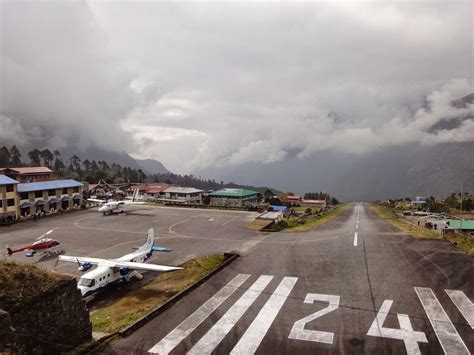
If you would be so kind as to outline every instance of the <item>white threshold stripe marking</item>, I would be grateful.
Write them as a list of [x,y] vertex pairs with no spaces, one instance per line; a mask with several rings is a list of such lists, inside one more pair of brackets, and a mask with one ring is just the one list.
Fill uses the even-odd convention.
[[231,352],[232,355],[241,354],[254,354],[267,332],[280,310],[294,286],[298,278],[294,277],[284,277],[280,284],[249,327]]
[[355,232],[354,237],[354,246],[357,246],[358,240],[358,232]]
[[454,290],[444,290],[448,295],[471,327],[474,330],[474,305],[462,291]]
[[433,292],[430,288],[419,287],[415,287],[415,290],[420,300],[433,328],[438,339],[446,355],[447,354],[470,354],[469,351],[446,313]]
[[200,355],[205,354],[210,354],[218,345],[239,320],[270,282],[273,278],[273,276],[265,275],[261,275],[255,282],[240,298],[219,320],[191,349],[187,354],[196,354]]
[[180,324],[165,337],[147,352],[158,354],[167,354],[171,351],[183,340],[190,334],[213,312],[239,288],[251,275],[247,274],[238,274],[212,297],[209,299],[191,315]]

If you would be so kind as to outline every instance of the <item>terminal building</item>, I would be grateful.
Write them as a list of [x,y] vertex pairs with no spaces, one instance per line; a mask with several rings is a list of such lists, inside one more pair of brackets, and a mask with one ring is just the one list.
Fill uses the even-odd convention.
[[190,204],[194,204],[201,205],[203,202],[203,190],[201,190],[189,187],[169,187],[163,191],[164,193],[164,199],[160,199],[166,203]]
[[21,183],[33,182],[48,181],[52,180],[54,174],[52,170],[46,167],[16,167],[14,168],[0,168],[0,174],[5,175]]
[[250,190],[245,189],[231,188],[225,188],[220,190],[209,193],[210,201],[210,205],[221,206],[233,206],[240,207],[249,206],[256,207],[258,200],[258,192]]
[[[59,212],[80,207],[82,202],[83,184],[73,180],[51,180],[53,173],[50,169],[40,167],[38,168],[4,168],[0,169],[0,222],[9,221],[16,219],[26,218],[38,214],[47,214]],[[25,181],[36,181],[34,182],[23,182]],[[17,179],[12,178],[13,175]]]
[[18,193],[18,206],[21,217],[27,217],[36,213],[43,214],[58,212],[80,207],[82,199],[82,184],[74,180],[55,180],[32,183],[21,183],[17,185]]
[[18,182],[15,180],[5,175],[0,175],[0,219],[2,220],[16,218],[14,219],[18,219],[19,215],[17,199],[17,188]]

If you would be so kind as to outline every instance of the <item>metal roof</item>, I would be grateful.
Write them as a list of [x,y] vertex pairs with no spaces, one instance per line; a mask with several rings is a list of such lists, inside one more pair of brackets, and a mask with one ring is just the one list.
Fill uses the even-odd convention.
[[10,168],[6,168],[15,171],[21,174],[49,174],[53,173],[53,171],[47,167],[14,167]]
[[0,185],[14,184],[18,184],[18,181],[14,180],[5,175],[0,175]]
[[169,193],[201,193],[204,191],[202,190],[201,190],[189,187],[170,187],[166,189],[162,192]]
[[272,208],[273,211],[288,211],[288,207],[286,206],[281,206],[271,205],[268,207]]
[[51,181],[48,181],[28,183],[18,183],[18,192],[26,192],[43,190],[56,189],[64,188],[79,187],[83,185],[75,180],[55,180]]
[[243,189],[231,188],[225,188],[211,193],[210,192],[210,196],[222,196],[237,197],[241,197],[259,194],[255,191]]

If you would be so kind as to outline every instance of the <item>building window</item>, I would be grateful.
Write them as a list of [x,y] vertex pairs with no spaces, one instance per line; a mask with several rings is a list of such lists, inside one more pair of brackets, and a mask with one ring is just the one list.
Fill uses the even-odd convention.
[[14,190],[14,186],[13,184],[9,184],[7,185],[6,186],[6,190],[7,194],[9,192],[13,192]]
[[41,191],[35,191],[35,198],[42,198],[43,196],[43,191],[39,190]]
[[15,199],[7,199],[7,205],[8,207],[15,206]]
[[68,194],[68,189],[67,188],[63,188],[62,193],[63,194]]
[[3,200],[0,199],[0,208],[4,207],[3,206]]
[[54,196],[56,194],[56,190],[54,189],[50,189],[52,190],[48,190],[48,196]]
[[21,193],[20,194],[20,199],[22,200],[29,199],[29,193],[27,192],[23,192]]
[[74,194],[75,193],[79,192],[79,187],[74,187],[73,190]]

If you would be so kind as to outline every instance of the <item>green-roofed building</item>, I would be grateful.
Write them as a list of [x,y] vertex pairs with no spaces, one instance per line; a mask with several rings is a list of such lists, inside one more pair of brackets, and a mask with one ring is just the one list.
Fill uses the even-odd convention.
[[450,229],[456,229],[473,231],[474,229],[474,220],[449,220],[449,222],[447,224],[447,228]]
[[226,188],[213,192],[209,194],[210,200],[210,205],[225,206],[256,206],[258,199],[258,192],[250,190],[245,189],[233,188]]

